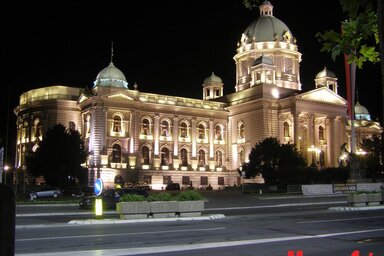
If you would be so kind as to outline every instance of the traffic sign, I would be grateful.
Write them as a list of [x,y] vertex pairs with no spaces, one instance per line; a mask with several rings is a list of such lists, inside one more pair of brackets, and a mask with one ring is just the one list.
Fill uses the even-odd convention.
[[97,196],[101,194],[103,190],[103,183],[102,179],[98,178],[95,182],[94,187],[94,191]]

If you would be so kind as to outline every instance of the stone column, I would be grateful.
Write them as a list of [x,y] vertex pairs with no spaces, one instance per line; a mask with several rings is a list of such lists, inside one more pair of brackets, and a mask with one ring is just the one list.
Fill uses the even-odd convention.
[[327,123],[326,121],[327,127],[327,159],[328,159],[327,163],[327,167],[335,167],[337,166],[336,155],[336,145],[338,141],[337,136],[335,132],[335,117],[333,116],[328,116]]
[[213,120],[210,120],[209,123],[209,158],[213,158],[214,156],[214,124]]

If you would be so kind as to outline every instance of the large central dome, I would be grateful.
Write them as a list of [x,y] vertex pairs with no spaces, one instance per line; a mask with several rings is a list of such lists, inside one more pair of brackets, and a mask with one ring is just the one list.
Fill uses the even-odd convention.
[[115,87],[128,88],[128,84],[126,80],[125,75],[117,68],[114,65],[111,61],[108,67],[105,68],[101,71],[99,73],[96,78],[94,82],[94,86],[100,86]]
[[292,34],[289,29],[287,25],[279,19],[273,16],[273,7],[269,1],[264,1],[262,5],[259,7],[260,11],[260,17],[256,20],[251,23],[245,30],[241,39],[241,42],[247,43],[252,42],[273,42],[277,40],[282,41],[287,41],[290,43],[294,43]]

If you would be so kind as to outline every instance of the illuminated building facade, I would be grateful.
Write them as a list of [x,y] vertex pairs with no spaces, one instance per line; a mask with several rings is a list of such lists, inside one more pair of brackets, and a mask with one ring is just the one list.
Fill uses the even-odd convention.
[[[294,143],[310,164],[315,164],[319,167],[335,167],[340,153],[340,146],[350,138],[347,116],[347,101],[338,95],[338,87],[336,74],[325,68],[315,76],[315,89],[303,93],[300,78],[301,55],[295,40],[288,27],[280,20],[273,16],[273,6],[267,1],[260,6],[260,17],[249,25],[241,36],[234,59],[236,67],[236,79],[235,92],[224,96],[224,82],[213,73],[204,80],[202,86],[202,99],[197,99],[141,92],[136,84],[130,87],[124,74],[112,62],[96,76],[92,90],[62,86],[53,86],[27,91],[20,96],[20,105],[14,110],[17,117],[17,149],[16,166],[23,166],[25,159],[25,153],[33,148],[43,132],[55,124],[60,123],[80,131],[86,143],[88,151],[89,183],[93,184],[98,172],[107,185],[112,185],[116,175],[122,175],[126,182],[146,182],[154,189],[161,189],[171,182],[177,182],[183,187],[212,187],[217,189],[240,184],[238,169],[247,159],[252,147],[265,138],[276,137],[283,143]],[[364,136],[382,133],[379,123],[367,120],[370,125],[364,125]]]

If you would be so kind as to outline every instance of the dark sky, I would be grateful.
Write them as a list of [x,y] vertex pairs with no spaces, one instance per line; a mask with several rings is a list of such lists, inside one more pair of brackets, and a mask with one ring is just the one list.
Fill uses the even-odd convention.
[[[15,127],[14,107],[18,106],[18,98],[21,93],[34,88],[59,84],[78,87],[90,87],[99,72],[109,64],[111,55],[111,41],[114,46],[113,63],[125,74],[131,90],[136,81],[140,91],[196,98],[202,98],[202,81],[213,72],[223,79],[226,94],[234,92],[235,80],[235,64],[233,58],[236,52],[236,45],[246,27],[259,16],[259,9],[250,11],[244,7],[241,0],[174,0],[152,1],[88,1],[58,0],[56,1],[27,1],[23,4],[15,0],[8,9],[3,9],[5,15],[1,16],[2,37],[1,42],[2,78],[3,88],[7,93],[0,93],[1,115],[0,135],[4,146],[7,128],[5,120],[9,119],[8,136],[9,154],[13,155]],[[291,0],[270,0],[274,7],[274,15],[285,23],[296,38],[299,50],[302,54],[301,71],[302,89],[306,91],[314,88],[314,76],[326,66],[339,77],[339,93],[345,98],[345,82],[344,64],[341,56],[334,63],[329,54],[320,52],[321,45],[315,36],[316,33],[331,29],[339,30],[340,22],[345,19],[338,1],[332,0],[313,1]],[[368,64],[364,70],[357,70],[357,85],[360,103],[368,108],[373,118],[380,117],[379,108],[380,86],[379,65]]]

